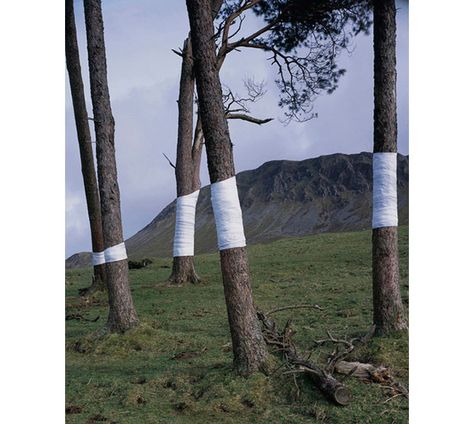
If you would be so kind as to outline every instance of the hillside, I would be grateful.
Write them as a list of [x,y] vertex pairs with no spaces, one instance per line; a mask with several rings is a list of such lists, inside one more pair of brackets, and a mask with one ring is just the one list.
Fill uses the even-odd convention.
[[[242,209],[247,243],[252,244],[270,241],[285,237],[307,235],[330,232],[352,231],[370,228],[371,220],[372,190],[372,153],[363,152],[359,154],[335,154],[299,161],[289,161],[283,160],[266,162],[257,169],[241,172],[236,175]],[[175,200],[167,206],[144,228],[126,241],[127,248],[131,258],[144,256],[167,257],[171,256],[175,217]],[[210,185],[202,188],[197,206],[196,227],[196,254],[214,251],[216,247],[216,234],[210,199]],[[398,155],[398,183],[399,221],[401,225],[408,223],[408,156]],[[88,256],[83,256],[84,261],[74,266],[86,266]]]
[[[99,422],[127,424],[156,423],[170,424],[245,423],[263,424],[276,423],[308,424],[315,423],[348,424],[408,423],[408,400],[400,396],[390,399],[394,395],[381,384],[367,384],[350,377],[344,380],[353,393],[353,402],[346,407],[338,407],[328,402],[308,380],[299,374],[285,374],[278,351],[272,353],[273,367],[267,376],[259,373],[249,378],[238,377],[232,370],[232,355],[218,253],[196,256],[196,268],[203,280],[203,284],[169,288],[164,282],[170,273],[171,258],[157,258],[149,267],[129,272],[134,302],[141,322],[139,327],[123,335],[93,336],[107,321],[107,296],[103,292],[86,301],[77,295],[78,289],[90,285],[90,270],[67,270],[66,297],[66,422],[72,424]],[[248,250],[255,304],[264,311],[291,304],[306,303],[320,305],[324,310],[297,309],[275,313],[273,317],[280,328],[290,319],[295,332],[295,341],[301,352],[314,349],[314,340],[327,338],[326,331],[339,338],[359,336],[366,333],[372,321],[371,263],[371,231],[332,233],[296,238],[287,238],[270,243],[250,246]],[[408,335],[404,333],[390,337],[372,339],[367,346],[358,348],[351,359],[390,367],[396,381],[406,385],[408,380]],[[408,227],[401,227],[399,233],[401,289],[404,304],[408,307]],[[313,352],[312,359],[322,365],[335,346],[330,345]]]

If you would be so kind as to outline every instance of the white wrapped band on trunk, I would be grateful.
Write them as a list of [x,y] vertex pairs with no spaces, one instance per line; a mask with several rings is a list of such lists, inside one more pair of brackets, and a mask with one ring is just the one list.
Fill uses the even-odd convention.
[[378,228],[394,226],[398,226],[397,195],[397,153],[386,152],[382,153],[373,153],[373,205],[372,228]]
[[105,262],[108,263],[122,260],[127,259],[127,254],[125,244],[124,242],[123,242],[119,244],[108,248],[104,250]]
[[246,246],[241,209],[238,194],[235,176],[225,180],[211,184],[211,200],[216,224],[218,245],[219,250]]
[[101,252],[93,252],[92,255],[92,260],[93,266],[95,266],[100,265],[105,263],[105,256],[103,251]]
[[194,242],[195,222],[196,206],[199,194],[199,190],[198,190],[190,194],[183,196],[179,196],[176,201],[176,220],[173,250],[173,257],[188,256],[194,256]]
[[108,248],[101,252],[92,252],[92,262],[94,266],[126,259],[128,259],[125,244],[125,243],[123,242],[119,244]]

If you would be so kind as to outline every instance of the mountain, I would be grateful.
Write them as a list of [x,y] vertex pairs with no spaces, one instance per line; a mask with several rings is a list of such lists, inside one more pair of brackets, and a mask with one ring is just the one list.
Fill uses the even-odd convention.
[[82,268],[85,267],[91,266],[92,260],[92,254],[89,252],[80,252],[70,256],[70,257],[66,259],[66,269]]
[[[266,242],[289,236],[300,236],[327,232],[350,231],[371,228],[372,190],[372,153],[363,152],[359,154],[335,154],[299,161],[280,160],[267,162],[256,169],[237,173],[237,183],[243,215],[245,232],[248,244]],[[175,216],[175,200],[167,206],[145,227],[126,241],[127,249],[130,257],[161,256],[171,256]],[[210,199],[210,186],[202,187],[197,206],[195,254],[217,250],[216,234]],[[399,224],[408,224],[408,157],[398,154],[398,190]]]

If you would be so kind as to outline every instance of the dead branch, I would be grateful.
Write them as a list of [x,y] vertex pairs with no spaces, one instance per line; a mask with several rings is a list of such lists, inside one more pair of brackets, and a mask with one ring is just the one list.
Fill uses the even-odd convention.
[[293,332],[291,328],[290,321],[287,322],[284,328],[280,333],[277,328],[275,322],[269,318],[262,312],[257,313],[258,318],[262,324],[263,335],[266,343],[272,346],[278,346],[278,351],[282,353],[291,370],[296,372],[303,371],[315,384],[328,399],[339,405],[347,405],[351,400],[351,396],[350,391],[330,374],[320,368],[314,363],[300,357],[292,340],[292,336]]
[[223,100],[227,119],[235,119],[242,120],[259,125],[267,123],[273,120],[273,118],[266,118],[262,119],[251,116],[249,108],[249,103],[254,103],[260,100],[266,93],[264,82],[256,82],[252,79],[248,79],[243,82],[248,93],[246,97],[242,97],[235,93],[228,87],[224,85]]
[[176,169],[176,167],[171,161],[165,153],[162,153],[163,155],[168,161],[171,167],[174,167],[172,168]]
[[[364,336],[360,337],[356,337],[349,340],[345,339],[340,339],[333,337],[329,331],[327,331],[328,339],[317,340],[313,342],[316,348],[325,344],[331,343],[336,345],[335,350],[331,354],[328,359],[326,367],[326,371],[333,373],[336,364],[346,358],[349,354],[353,352],[356,346],[361,346],[367,343],[373,336],[375,332],[375,326],[371,326],[369,330]],[[344,349],[340,349],[340,345],[344,347]]]
[[240,113],[227,113],[226,116],[227,119],[237,119],[247,121],[255,124],[260,125],[267,123],[273,120],[273,118],[260,119],[258,118],[252,117],[252,116]]
[[369,363],[368,363],[340,361],[335,364],[335,372],[342,375],[353,376],[360,379],[367,381],[374,381],[379,382],[387,376],[389,372],[387,368],[382,366],[376,367]]
[[183,57],[183,53],[182,50],[180,49],[181,51],[178,51],[174,49],[171,49],[172,51],[173,52],[177,55],[181,57]]
[[380,384],[383,389],[389,389],[391,397],[388,401],[400,395],[408,399],[408,390],[400,383],[395,381],[393,376],[389,368],[382,366],[375,366],[369,363],[353,362],[344,361],[343,359],[353,352],[356,347],[359,347],[367,343],[374,333],[374,327],[371,328],[368,333],[360,338],[354,338],[350,340],[334,338],[328,331],[329,339],[321,340],[315,343],[319,346],[325,343],[331,342],[338,346],[342,345],[346,347],[344,351],[335,350],[330,356],[326,367],[326,371],[331,372],[335,372],[343,375],[347,378],[353,376],[366,382],[370,382]]
[[301,304],[297,305],[292,305],[276,308],[266,312],[266,315],[270,315],[276,312],[293,309],[301,309],[305,308],[309,309],[324,310],[319,305],[315,304]]

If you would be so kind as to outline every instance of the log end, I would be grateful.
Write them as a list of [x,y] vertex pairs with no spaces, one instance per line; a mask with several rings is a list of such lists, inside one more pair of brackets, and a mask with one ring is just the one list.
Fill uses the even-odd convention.
[[335,390],[334,395],[334,401],[338,404],[342,406],[346,406],[347,405],[351,402],[352,398],[351,393],[348,388],[344,386],[340,386]]

